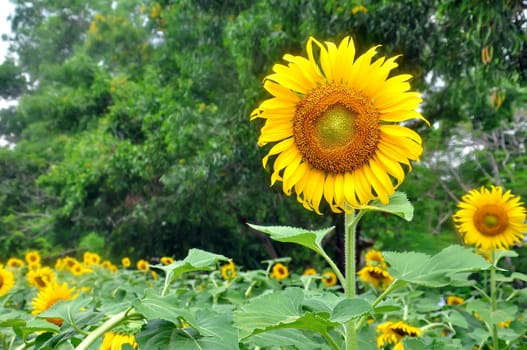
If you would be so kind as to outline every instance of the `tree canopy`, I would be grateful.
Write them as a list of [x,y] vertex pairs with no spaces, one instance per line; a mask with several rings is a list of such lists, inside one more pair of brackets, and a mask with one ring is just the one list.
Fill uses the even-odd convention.
[[[261,82],[285,53],[302,54],[308,37],[335,42],[351,34],[360,53],[378,44],[382,55],[401,55],[396,72],[413,74],[412,85],[424,94],[423,113],[432,126],[415,125],[424,138],[425,153],[401,187],[415,204],[416,214],[411,228],[388,216],[374,224],[374,230],[361,232],[365,244],[385,245],[403,244],[426,250],[437,250],[443,242],[457,241],[450,219],[457,201],[466,190],[491,183],[502,185],[525,198],[527,185],[525,136],[527,91],[527,7],[524,1],[488,1],[476,2],[445,0],[404,1],[209,0],[109,1],[11,0],[16,5],[9,40],[11,55],[0,67],[0,97],[18,101],[17,106],[0,110],[1,133],[14,145],[0,150],[0,254],[33,248],[55,253],[78,246],[82,239],[94,233],[104,239],[108,253],[127,253],[134,257],[167,255],[185,256],[187,249],[195,247],[228,254],[250,266],[271,255],[300,255],[287,245],[275,246],[248,227],[245,223],[297,225],[316,228],[341,222],[340,216],[309,213],[291,197],[284,196],[279,185],[269,187],[269,172],[262,168],[261,158],[265,151],[257,147],[258,122],[249,123],[249,113],[267,96]],[[329,242],[338,252],[338,237]]]

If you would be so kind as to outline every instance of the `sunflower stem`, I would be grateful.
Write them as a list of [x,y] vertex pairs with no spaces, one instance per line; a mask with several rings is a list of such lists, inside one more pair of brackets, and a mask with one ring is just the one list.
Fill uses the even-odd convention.
[[136,313],[128,314],[132,310],[131,308],[124,311],[113,316],[97,328],[90,333],[74,350],[84,350],[88,349],[91,344],[98,339],[100,339],[104,334],[106,332],[110,330],[123,321],[132,316],[136,316]]
[[[491,315],[493,315],[497,309],[496,284],[496,274],[497,262],[494,249],[491,249],[491,256],[492,266],[490,272],[490,297]],[[492,328],[492,332],[493,350],[499,350],[499,342],[497,329],[497,325],[493,318]]]
[[[346,298],[354,298],[356,295],[356,230],[359,220],[366,211],[358,211],[357,214],[353,208],[351,211],[345,213],[345,282],[344,289]],[[346,350],[357,350],[358,348],[357,330],[355,326],[355,320],[353,319],[345,323],[346,337]]]

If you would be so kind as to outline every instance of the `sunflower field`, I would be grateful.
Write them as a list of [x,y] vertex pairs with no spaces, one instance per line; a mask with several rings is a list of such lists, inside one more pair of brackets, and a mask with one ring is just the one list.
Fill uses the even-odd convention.
[[381,1],[335,0],[118,0],[112,1],[0,0],[10,31],[1,35],[7,49],[0,74],[0,350],[232,350],[475,350],[527,350],[527,209],[527,5],[525,1],[385,0]]

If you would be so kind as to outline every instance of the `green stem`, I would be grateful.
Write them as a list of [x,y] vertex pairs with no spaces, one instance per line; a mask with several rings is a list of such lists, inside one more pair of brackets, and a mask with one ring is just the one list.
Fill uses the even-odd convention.
[[[497,265],[496,267],[497,262],[495,258],[495,253],[494,249],[491,249],[491,257],[492,265],[490,273],[490,285],[491,311],[491,315],[494,315],[497,309],[496,286],[496,271]],[[499,350],[499,342],[497,329],[497,325],[494,321],[492,327],[492,332],[493,350]]]
[[128,318],[137,314],[137,313],[128,314],[133,309],[129,309],[124,311],[111,317],[105,322],[97,328],[91,332],[74,350],[84,350],[88,349],[91,344],[98,339],[100,339],[104,334],[106,332],[110,330],[123,321]]
[[[350,213],[345,213],[345,280],[344,289],[346,298],[354,298],[356,295],[356,265],[355,267],[356,259],[356,229],[359,221],[366,211],[360,211],[356,214],[354,209]],[[345,323],[346,337],[346,350],[358,350],[358,344],[357,333],[354,319],[353,319]]]
[[338,279],[342,286],[346,286],[346,280],[344,276],[338,267],[333,261],[325,252],[326,251],[320,250],[319,253],[326,261],[330,266],[335,273]]
[[332,349],[337,350],[339,350],[340,349],[338,345],[332,337],[326,332],[321,332],[322,335],[330,345]]
[[[374,308],[388,295],[397,288],[403,284],[397,279],[393,279],[395,280],[380,294],[372,304],[372,308]],[[360,330],[362,327],[364,323],[368,319],[369,315],[365,315],[360,318],[360,319],[356,326],[356,330]]]

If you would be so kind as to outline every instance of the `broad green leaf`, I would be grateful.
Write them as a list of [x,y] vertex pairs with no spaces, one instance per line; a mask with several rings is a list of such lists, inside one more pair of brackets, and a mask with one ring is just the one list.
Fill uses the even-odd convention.
[[240,338],[243,339],[257,333],[270,330],[284,328],[291,328],[306,329],[321,332],[327,332],[327,328],[337,325],[337,324],[328,320],[329,313],[306,312],[302,310],[302,305],[304,297],[303,290],[296,288],[290,288],[283,291],[268,294],[254,298],[247,304],[242,306],[233,313],[233,318],[234,324],[240,331]]
[[200,249],[192,248],[185,259],[176,261],[169,265],[168,266],[156,265],[155,268],[165,271],[167,281],[171,281],[184,273],[195,271],[209,271],[214,269],[217,262],[220,261],[229,261],[225,256],[208,252]]
[[167,349],[190,350],[229,350],[238,348],[238,338],[236,330],[231,324],[227,315],[219,314],[208,310],[198,312],[196,315],[198,326],[201,330],[207,329],[208,335],[204,335],[195,329],[191,328],[178,328],[173,323],[162,320],[152,320],[136,335],[136,339],[141,349],[157,349],[162,350]]
[[366,314],[373,314],[373,309],[369,303],[365,300],[361,298],[354,298],[352,299],[346,299],[337,304],[331,315],[330,320],[334,322],[344,323],[352,319],[360,317]]
[[278,329],[276,330],[271,330],[264,333],[255,334],[245,340],[247,343],[255,345],[262,348],[273,348],[294,347],[295,349],[310,350],[325,350],[331,348],[325,344],[325,340],[316,341],[316,337],[312,332],[307,333],[298,329]]
[[506,276],[501,274],[497,274],[496,277],[496,281],[501,282],[511,282],[515,280],[519,280],[525,282],[527,282],[527,274],[522,273],[518,272],[513,272],[510,276]]
[[446,248],[434,256],[430,256],[424,253],[410,252],[403,253],[393,252],[384,252],[384,257],[390,266],[389,271],[392,276],[400,280],[425,286],[434,287],[439,287],[447,285],[454,279],[456,274],[472,271],[484,270],[490,268],[491,264],[478,255],[474,254],[470,249],[461,246],[455,245]]
[[198,326],[191,312],[188,308],[179,307],[180,303],[179,297],[175,294],[171,294],[167,296],[161,296],[153,290],[149,289],[145,291],[145,296],[143,299],[134,301],[132,305],[136,311],[142,314],[146,319],[161,319],[177,324],[183,319],[193,326]]
[[376,211],[380,211],[396,215],[406,220],[407,221],[411,221],[413,218],[414,208],[408,199],[405,193],[401,192],[396,192],[389,197],[389,203],[385,205],[378,200],[374,200],[368,205],[363,208],[364,209]]
[[41,317],[57,317],[62,319],[67,324],[79,326],[82,326],[87,323],[82,321],[88,319],[93,321],[96,317],[101,319],[102,315],[95,314],[92,309],[87,309],[86,306],[91,302],[91,298],[80,296],[78,298],[71,300],[63,300],[56,303],[47,310],[38,315]]
[[498,304],[497,309],[493,311],[490,310],[490,305],[487,303],[480,300],[474,300],[467,302],[466,307],[467,311],[475,316],[476,315],[483,321],[491,325],[497,324],[501,322],[506,322],[513,321],[518,310],[517,305],[508,304],[504,302]]
[[270,235],[270,238],[276,241],[288,243],[294,243],[308,248],[320,254],[324,252],[322,246],[322,240],[330,233],[334,230],[334,227],[318,230],[313,230],[284,226],[262,226],[251,224],[247,224],[254,229]]
[[22,329],[22,335],[24,339],[30,334],[36,332],[45,332],[58,333],[60,328],[56,325],[44,319],[40,318],[36,318],[32,320],[29,320],[26,324]]

